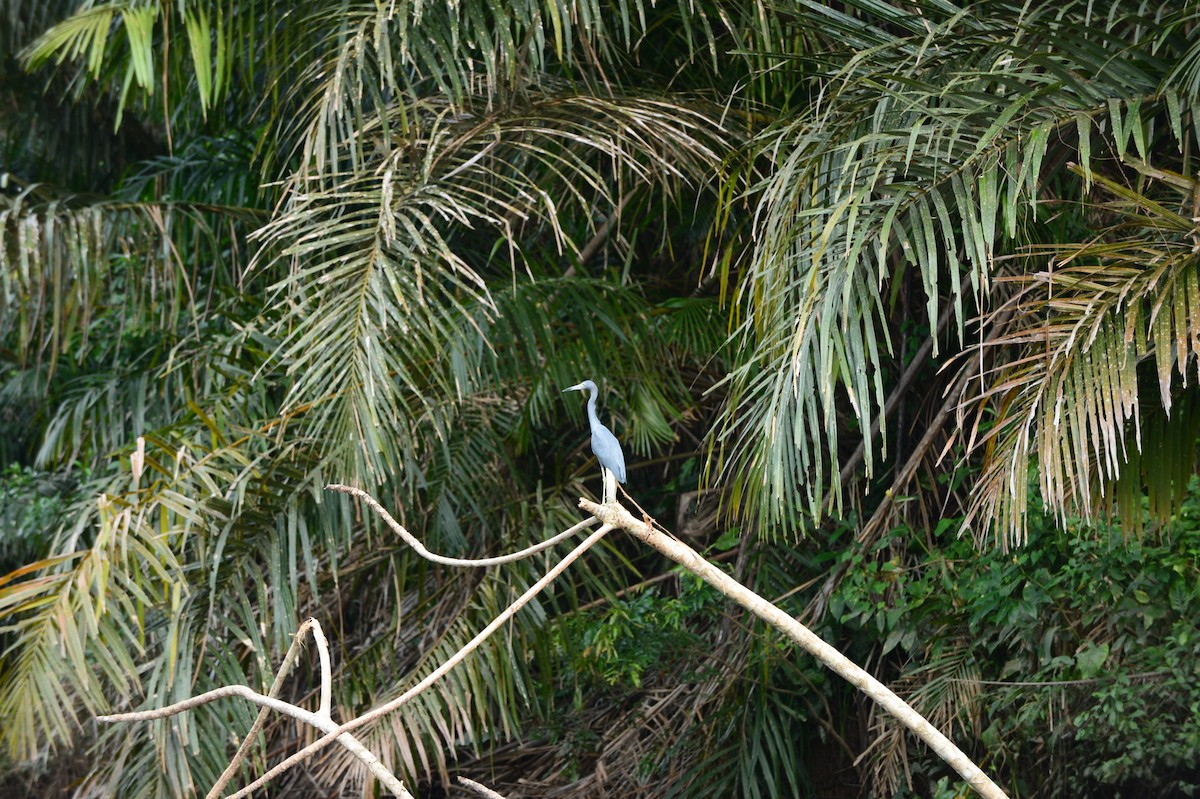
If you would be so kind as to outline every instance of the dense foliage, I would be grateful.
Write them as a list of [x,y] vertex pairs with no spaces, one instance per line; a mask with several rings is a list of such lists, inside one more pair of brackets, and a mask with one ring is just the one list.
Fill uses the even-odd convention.
[[[367,487],[435,551],[500,553],[572,525],[577,496],[598,487],[578,398],[559,391],[589,376],[601,383],[603,414],[625,444],[633,494],[658,518],[768,596],[781,598],[952,728],[1018,796],[1189,790],[1196,780],[1194,506],[1185,500],[1200,432],[1200,325],[1195,148],[1200,141],[1200,6],[1193,2],[812,2],[537,0],[379,3],[368,0],[8,0],[0,14],[0,626],[0,742],[6,771],[68,775],[77,795],[186,796],[211,783],[253,712],[233,702],[139,728],[97,728],[88,718],[104,710],[156,706],[230,681],[265,687],[301,618],[317,616],[335,637],[337,705],[346,716],[396,695],[453,651],[540,574],[538,562],[463,576],[421,562],[357,505],[322,490],[333,480]],[[557,589],[407,712],[367,727],[363,739],[422,785],[444,782],[452,765],[518,795],[796,795],[817,784],[952,793],[940,770],[844,689],[684,578],[660,580],[661,561],[618,539],[579,563]],[[332,748],[278,790],[373,791],[346,755]],[[306,736],[296,723],[273,720],[251,770]],[[289,695],[307,697],[311,674],[296,675]]]
[[[1177,532],[1166,541],[1127,540],[1116,530],[1094,530],[1073,523],[1064,535],[1042,519],[1027,546],[1013,553],[977,553],[960,541],[899,531],[871,558],[852,571],[843,591],[831,597],[831,615],[845,627],[839,635],[863,640],[864,634],[896,668],[895,684],[911,691],[917,707],[976,741],[977,751],[1015,795],[1111,796],[1192,795],[1200,786],[1200,686],[1194,678],[1200,666],[1200,615],[1200,496],[1194,492],[1183,506]],[[894,786],[901,778],[905,759],[930,780],[946,770],[927,756],[906,752],[903,736],[891,724],[883,754],[877,755],[876,777]]]
[[[1195,678],[1200,665],[1200,490],[1192,490],[1170,538],[1138,541],[1073,522],[1065,535],[1046,517],[1034,517],[1030,542],[1017,552],[979,551],[953,533],[955,519],[924,533],[898,527],[866,552],[848,546],[838,558],[854,565],[828,597],[820,633],[873,668],[977,756],[1015,796],[1183,796],[1200,789],[1200,685]],[[851,790],[861,782],[873,796],[956,796],[967,790],[939,759],[905,739],[900,727],[815,664],[800,662],[771,635],[730,639],[718,616],[726,609],[716,592],[683,573],[672,581],[569,616],[560,628],[562,707],[573,707],[574,715],[538,732],[557,741],[586,724],[590,714],[579,698],[607,695],[609,702],[635,701],[638,696],[687,681],[725,680],[697,710],[720,718],[689,744],[710,753],[690,770],[680,765],[680,743],[664,737],[643,756],[655,769],[679,768],[673,791],[683,796],[698,786],[729,796],[801,795],[816,785]],[[844,544],[854,530],[842,527],[827,542],[763,550],[745,565],[744,576],[796,615],[806,614],[823,593],[819,583],[790,592],[794,573],[828,574],[828,545]],[[850,764],[873,741],[872,752],[858,773]],[[585,754],[569,766],[578,773]],[[715,666],[726,658],[736,669]],[[720,545],[708,554],[721,559]]]

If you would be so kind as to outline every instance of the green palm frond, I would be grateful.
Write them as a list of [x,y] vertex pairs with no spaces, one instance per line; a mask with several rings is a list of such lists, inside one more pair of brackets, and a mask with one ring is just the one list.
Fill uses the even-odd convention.
[[[251,0],[220,2],[124,2],[86,4],[48,28],[22,51],[23,61],[32,69],[52,62],[59,66],[68,61],[78,63],[77,85],[86,79],[98,84],[118,103],[114,121],[119,126],[128,107],[138,106],[140,112],[182,120],[191,114],[198,120],[217,110],[231,92],[250,88],[256,93],[262,88],[246,75],[270,83],[292,69],[282,63],[281,48],[294,41],[294,34],[284,22],[289,18],[273,4]],[[166,92],[170,97],[154,102],[154,95]]]
[[[307,153],[322,159],[322,151],[356,153],[356,127],[388,106],[388,98],[422,88],[421,94],[446,98],[457,107],[482,92],[495,99],[527,89],[532,75],[557,74],[573,81],[621,57],[663,13],[643,0],[624,0],[614,5],[597,0],[527,0],[500,4],[483,0],[469,0],[452,7],[426,3],[384,4],[351,1],[334,7],[312,0],[285,7],[256,0],[141,2],[124,1],[87,5],[43,32],[21,55],[29,67],[78,61],[80,78],[102,83],[118,102],[117,123],[132,102],[170,128],[170,117],[201,119],[218,112],[231,94],[253,105],[266,93],[275,111],[298,103],[307,113],[282,112],[273,120],[280,140],[297,141],[296,120],[318,119],[324,146]],[[714,33],[707,19],[690,3],[679,0],[675,19],[682,19],[687,53],[712,49]],[[155,102],[154,93],[168,91],[170,98]]]
[[3,745],[12,758],[35,758],[48,745],[61,745],[75,737],[80,725],[78,709],[97,714],[108,707],[107,689],[126,695],[133,690],[144,643],[144,614],[148,605],[165,606],[178,601],[184,582],[178,558],[152,525],[138,523],[124,499],[102,495],[86,518],[93,518],[98,528],[92,545],[38,562],[1,578],[0,609],[6,621],[2,632],[12,637],[0,659],[0,706],[12,723],[4,725]]
[[[1192,44],[1179,60],[1165,80],[1163,86],[1164,92],[1181,97],[1195,98],[1200,95],[1200,42],[1192,40]],[[1193,7],[1183,11],[1170,20],[1168,29],[1172,34],[1177,30],[1186,31],[1192,28],[1200,17],[1200,11]]]
[[1200,280],[1197,271],[1194,179],[1134,161],[1139,178],[1134,186],[1079,169],[1097,189],[1113,198],[1098,209],[1115,221],[1089,242],[1039,247],[1034,254],[1049,257],[1048,269],[1011,280],[1020,288],[1006,306],[1017,313],[996,345],[1015,349],[1016,357],[998,362],[987,375],[988,390],[971,400],[976,407],[975,445],[985,447],[985,470],[967,521],[979,538],[991,533],[1010,544],[1024,542],[1028,486],[1027,464],[1037,463],[1041,499],[1061,517],[1077,514],[1089,520],[1102,520],[1115,506],[1127,531],[1142,530],[1142,485],[1148,489],[1154,517],[1163,522],[1170,516],[1194,469],[1197,425],[1193,397],[1200,370]]
[[[620,102],[577,96],[550,96],[516,110],[475,116],[442,108],[428,114],[409,142],[382,157],[372,172],[351,176],[332,189],[309,194],[260,231],[267,251],[284,263],[304,263],[278,286],[280,301],[290,308],[271,333],[285,342],[280,354],[294,380],[288,407],[309,406],[308,418],[337,446],[357,449],[356,469],[359,474],[413,473],[419,453],[409,448],[394,458],[395,442],[412,442],[417,424],[446,429],[445,402],[473,392],[490,345],[456,343],[497,312],[486,278],[496,273],[493,251],[507,247],[511,257],[499,259],[501,275],[520,269],[519,253],[543,250],[563,258],[580,248],[559,220],[611,204],[614,189],[652,181],[670,185],[701,179],[717,163],[720,126],[704,114],[653,99],[627,98]],[[440,369],[437,354],[447,350],[453,355]],[[407,113],[416,120],[420,106]]]
[[15,196],[0,195],[0,303],[0,335],[13,336],[26,363],[46,361],[52,374],[60,358],[67,355],[78,362],[94,355],[91,338],[110,325],[128,331],[129,339],[154,331],[182,331],[193,325],[230,289],[241,284],[241,266],[236,259],[220,257],[256,214],[244,207],[199,206],[169,202],[132,202],[54,195],[45,186],[28,186]]
[[158,201],[175,203],[187,207],[223,213],[227,219],[248,224],[266,219],[266,213],[259,208],[262,188],[258,185],[254,168],[253,141],[237,132],[221,136],[197,135],[178,146],[172,154],[153,157],[140,162],[123,178],[118,193],[121,198],[146,202]]
[[[457,107],[471,104],[473,98],[482,93],[500,102],[534,87],[533,77],[557,76],[571,80],[585,79],[596,70],[621,59],[663,12],[643,0],[621,0],[613,4],[597,0],[522,0],[501,4],[479,0],[466,0],[453,6],[425,3],[383,6],[368,2],[347,3],[335,10],[316,3],[304,23],[322,34],[318,50],[321,62],[313,96],[323,110],[318,115],[331,130],[348,129],[354,119],[369,118],[383,96],[413,92],[445,98]],[[712,33],[701,7],[681,1],[667,6],[677,12],[689,53],[711,45]]]
[[[101,334],[79,363],[66,363],[50,381],[46,376],[49,369],[32,366],[19,372],[40,401],[38,446],[30,449],[30,458],[47,468],[68,471],[80,466],[90,471],[106,469],[114,455],[127,451],[139,435],[156,435],[170,441],[174,430],[195,426],[219,436],[218,426],[227,424],[242,413],[274,414],[276,406],[266,385],[253,379],[265,359],[260,344],[237,329],[250,314],[244,304],[227,298],[228,289],[209,291],[210,313],[199,321],[187,320],[180,329],[128,331],[116,345]],[[101,333],[106,333],[123,306],[103,308],[101,317],[92,324]],[[225,394],[215,400],[209,392]]]
[[[694,329],[705,321],[720,324],[713,300],[648,309],[642,293],[601,280],[575,277],[563,278],[520,279],[492,293],[493,307],[476,306],[474,315],[459,325],[459,337],[448,346],[450,357],[479,364],[478,399],[502,393],[515,401],[522,417],[503,434],[512,437],[517,452],[525,453],[536,446],[536,432],[562,418],[564,410],[574,419],[583,419],[574,404],[563,402],[562,388],[594,376],[607,386],[630,386],[632,394],[611,398],[620,404],[606,404],[633,453],[649,454],[652,445],[672,438],[663,425],[690,401],[678,374],[668,371],[648,386],[640,377],[689,355],[712,352],[702,346],[689,350],[690,337],[720,337],[720,328]],[[676,323],[692,327],[672,339],[671,328]],[[623,354],[619,359],[608,357],[615,351]],[[689,311],[694,317],[678,322]],[[640,347],[630,347],[630,342],[642,342]]]
[[39,66],[54,56],[59,64],[68,59],[74,60],[86,55],[86,70],[94,77],[98,76],[104,61],[105,52],[114,19],[121,10],[131,8],[126,3],[120,6],[104,5],[84,10],[59,23],[42,35],[29,49],[26,57],[33,66]]
[[[375,743],[374,751],[395,752],[403,771],[412,781],[436,775],[446,778],[448,766],[446,754],[459,746],[475,746],[510,737],[520,724],[514,710],[524,707],[527,712],[537,697],[521,674],[529,667],[521,653],[529,650],[528,635],[545,623],[545,612],[535,605],[527,609],[515,627],[501,633],[453,671],[398,712],[366,727],[363,740]],[[453,613],[454,621],[446,630],[436,631],[436,638],[422,652],[407,674],[385,689],[401,693],[449,658],[524,589],[508,584],[509,576],[489,575],[468,592],[456,591],[459,603],[470,596],[470,605]],[[342,753],[330,753],[320,768],[334,773],[345,768],[347,761]],[[430,637],[435,632],[426,627],[406,625],[407,636]],[[370,692],[379,698],[369,704],[378,704],[390,698],[376,686]],[[399,636],[393,645],[404,643]]]
[[[1129,44],[1163,35],[1176,50],[1183,44],[1135,10],[1113,12],[1103,29],[1070,25],[1071,14],[1086,15],[1087,6],[1076,4],[1011,16],[1002,8],[983,7],[978,15],[943,12],[928,19],[928,32],[856,54],[847,65],[820,80],[821,100],[811,110],[762,133],[753,151],[771,164],[766,179],[747,174],[757,230],[752,256],[738,292],[747,317],[736,335],[743,354],[727,380],[732,401],[716,440],[734,505],[773,527],[793,522],[801,509],[819,515],[826,490],[840,498],[837,455],[843,422],[837,415],[844,402],[861,430],[879,418],[884,443],[882,359],[889,349],[883,288],[915,269],[925,292],[927,324],[934,326],[943,301],[954,305],[960,342],[971,307],[987,306],[995,255],[1019,237],[1039,198],[1049,153],[1066,150],[1087,167],[1099,132],[1102,146],[1119,156],[1129,147],[1145,157],[1156,114],[1171,120],[1166,137],[1184,141],[1179,105],[1159,94],[1166,62]],[[868,475],[875,468],[874,445],[864,453]]]

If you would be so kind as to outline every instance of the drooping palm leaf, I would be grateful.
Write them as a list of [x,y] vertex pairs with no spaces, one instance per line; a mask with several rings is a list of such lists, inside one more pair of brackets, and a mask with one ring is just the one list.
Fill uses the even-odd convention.
[[1180,396],[1200,375],[1200,286],[1195,249],[1195,180],[1133,160],[1137,183],[1129,185],[1079,167],[1078,171],[1110,198],[1097,209],[1114,221],[1089,242],[1038,247],[1033,253],[1047,261],[1047,269],[1011,279],[1019,288],[1008,305],[1018,313],[996,345],[1016,353],[996,362],[987,375],[987,389],[972,399],[976,412],[975,445],[986,448],[986,467],[966,522],[980,538],[992,533],[1010,545],[1024,542],[1029,483],[1026,464],[1036,462],[1041,497],[1059,516],[1076,515],[1099,522],[1116,508],[1127,532],[1142,530],[1141,486],[1146,486],[1157,519],[1167,520],[1196,465],[1194,443],[1199,423],[1189,391],[1181,408]]
[[[962,14],[949,7],[923,17],[911,34],[846,57],[849,63],[819,80],[820,102],[760,135],[754,151],[771,165],[763,179],[747,174],[748,190],[756,203],[753,258],[737,292],[747,316],[738,333],[742,362],[728,377],[731,402],[715,441],[734,507],[773,527],[794,525],[803,509],[819,516],[826,491],[840,492],[837,455],[844,425],[838,410],[845,405],[861,430],[881,416],[884,382],[879,367],[890,347],[882,289],[914,268],[924,289],[928,324],[934,326],[942,302],[954,304],[959,341],[964,341],[970,311],[987,306],[995,256],[1019,238],[1046,178],[1047,152],[1066,150],[1084,165],[1090,164],[1098,126],[1108,127],[1098,144],[1119,155],[1130,145],[1144,157],[1155,114],[1171,121],[1166,139],[1186,140],[1177,94],[1161,94],[1166,52],[1179,52],[1185,46],[1177,31],[1147,19],[1139,7],[1117,8],[1100,25],[1080,26],[1089,13],[1086,3],[1013,14],[1003,3]],[[1154,54],[1131,46],[1140,42],[1164,46]],[[871,445],[864,458],[868,476],[876,465]]]
[[[701,178],[716,162],[715,122],[699,113],[659,101],[626,98],[621,102],[574,96],[549,96],[510,112],[473,115],[423,102],[407,111],[412,139],[380,160],[371,173],[353,177],[326,192],[314,192],[287,210],[261,231],[268,251],[299,267],[278,288],[280,301],[291,309],[270,333],[286,342],[281,356],[295,379],[289,403],[314,405],[311,416],[333,442],[359,449],[359,473],[412,472],[418,453],[411,449],[397,461],[377,460],[396,441],[412,441],[417,420],[443,428],[442,402],[470,393],[480,380],[480,359],[488,348],[451,346],[448,360],[438,367],[439,355],[459,339],[469,319],[479,333],[496,306],[486,287],[489,276],[530,268],[512,260],[525,249],[544,246],[564,257],[578,248],[558,220],[604,204],[623,182]],[[495,264],[491,251],[499,245],[513,254]],[[402,336],[407,346],[394,347],[395,336]]]

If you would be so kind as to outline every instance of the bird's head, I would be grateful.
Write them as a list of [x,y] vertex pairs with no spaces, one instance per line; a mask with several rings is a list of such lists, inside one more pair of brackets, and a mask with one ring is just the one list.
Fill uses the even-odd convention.
[[599,393],[596,384],[591,380],[585,380],[578,384],[564,389],[563,388],[563,393],[570,391],[579,391],[586,390],[595,393]]

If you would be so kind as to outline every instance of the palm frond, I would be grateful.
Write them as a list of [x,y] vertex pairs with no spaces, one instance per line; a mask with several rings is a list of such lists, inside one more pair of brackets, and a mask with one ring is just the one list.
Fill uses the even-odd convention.
[[90,338],[106,325],[128,330],[130,338],[153,331],[186,329],[222,296],[215,294],[241,284],[241,266],[236,259],[216,257],[229,249],[230,241],[256,214],[242,207],[198,206],[168,202],[130,202],[55,195],[45,187],[33,185],[14,196],[0,196],[0,303],[0,335],[13,337],[26,364],[46,362],[52,375],[61,357],[68,356],[78,362],[94,354]]
[[102,495],[89,517],[98,526],[92,546],[39,561],[3,577],[0,586],[0,607],[7,621],[2,631],[13,637],[0,659],[0,706],[14,723],[5,725],[3,744],[13,758],[35,758],[48,745],[61,745],[75,737],[80,725],[77,711],[99,712],[109,707],[105,688],[126,695],[134,689],[146,607],[166,604],[183,583],[180,563],[165,541],[134,519],[126,502]]
[[[288,406],[313,405],[308,415],[338,446],[358,448],[357,474],[414,473],[417,453],[409,448],[393,461],[394,443],[411,441],[417,421],[445,430],[442,402],[474,391],[488,345],[457,343],[468,319],[478,329],[497,310],[485,276],[495,273],[491,254],[499,247],[510,248],[504,271],[519,270],[518,253],[532,247],[545,247],[563,257],[579,248],[559,220],[610,203],[614,187],[654,181],[667,184],[697,180],[716,163],[719,145],[712,132],[722,130],[707,116],[660,101],[630,98],[618,103],[594,98],[551,96],[513,112],[469,115],[443,108],[428,116],[407,144],[384,156],[372,172],[351,176],[332,190],[310,193],[262,230],[266,251],[287,263],[305,263],[276,288],[290,309],[272,333],[286,342],[280,356],[295,379]],[[448,350],[455,355],[439,370],[434,354]],[[393,346],[397,335],[406,341],[405,347]],[[419,107],[407,112],[417,120]]]
[[992,532],[1009,544],[1024,542],[1029,462],[1037,463],[1042,500],[1062,518],[1072,513],[1099,522],[1115,507],[1126,531],[1142,530],[1141,485],[1148,487],[1156,519],[1165,521],[1184,490],[1195,463],[1194,438],[1197,423],[1190,400],[1178,408],[1180,395],[1200,373],[1200,283],[1196,269],[1193,179],[1133,161],[1141,177],[1135,187],[1098,174],[1085,175],[1098,189],[1114,198],[1099,207],[1116,220],[1092,240],[1074,245],[1043,246],[1032,252],[1049,260],[1047,269],[1011,280],[1020,288],[1008,304],[1018,313],[997,345],[1015,349],[1018,356],[997,363],[987,374],[987,390],[970,400],[975,407],[974,445],[985,449],[985,468],[966,524],[981,538]]
[[[1129,47],[1124,35],[1145,39],[1164,31],[1134,11],[1113,13],[1102,31],[1067,24],[1071,13],[1086,13],[1083,4],[1011,17],[996,9],[988,16],[943,13],[929,21],[929,32],[858,54],[819,83],[823,98],[810,111],[762,133],[753,151],[771,164],[768,178],[745,174],[758,228],[751,260],[738,291],[747,318],[737,332],[741,362],[727,378],[731,401],[721,429],[714,437],[734,506],[775,528],[794,523],[802,509],[819,516],[826,490],[840,500],[837,461],[841,427],[837,409],[845,400],[860,430],[877,418],[886,443],[882,414],[884,380],[878,365],[890,346],[881,289],[915,268],[925,292],[927,324],[934,327],[943,301],[954,304],[958,339],[963,342],[970,308],[987,305],[995,255],[1021,236],[1023,222],[1037,206],[1048,150],[1066,147],[1087,167],[1098,127],[1110,127],[1102,143],[1118,155],[1130,145],[1144,155],[1154,116],[1171,110],[1158,94],[1165,66],[1159,58]],[[868,476],[875,469],[874,445],[865,448]],[[1187,134],[1176,125],[1166,136]]]

